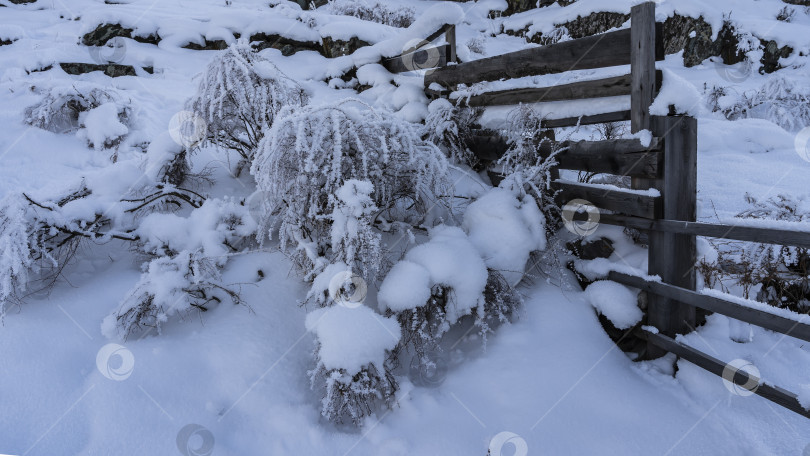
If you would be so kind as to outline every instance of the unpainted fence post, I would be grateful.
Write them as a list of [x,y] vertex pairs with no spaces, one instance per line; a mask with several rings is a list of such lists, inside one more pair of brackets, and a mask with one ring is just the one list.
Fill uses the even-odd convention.
[[449,25],[445,33],[445,38],[450,47],[448,59],[448,63],[457,63],[456,44],[456,30],[455,25]]
[[[653,135],[664,139],[664,160],[662,184],[659,189],[662,195],[662,208],[661,217],[671,220],[696,221],[697,167],[697,121],[694,117],[681,116],[655,117],[651,119]],[[696,281],[695,263],[697,259],[696,236],[655,231],[649,231],[649,274],[661,276],[662,282],[695,291]],[[651,293],[648,302],[648,324],[656,327],[662,333],[671,337],[678,333],[689,333],[695,326],[695,308]],[[660,347],[649,344],[647,358],[661,357],[665,352]]]

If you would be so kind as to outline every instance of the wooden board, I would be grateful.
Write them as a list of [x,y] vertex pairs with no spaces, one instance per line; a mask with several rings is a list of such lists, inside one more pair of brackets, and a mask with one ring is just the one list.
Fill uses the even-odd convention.
[[[631,29],[625,29],[563,42],[547,46],[528,49],[445,67],[437,70],[425,77],[424,86],[428,87],[434,82],[446,87],[453,87],[462,83],[469,85],[474,83],[527,76],[559,73],[569,71],[627,65],[631,63]],[[656,58],[663,61],[664,56],[662,51]]]
[[648,147],[643,146],[638,139],[617,139],[605,141],[581,141],[561,144],[561,147],[568,148],[557,154],[556,158],[560,168],[625,176],[639,176],[653,178],[658,176],[662,158],[660,141],[654,139]]
[[659,198],[618,190],[609,190],[568,182],[556,181],[552,183],[552,188],[560,191],[556,196],[557,203],[561,206],[574,199],[582,199],[587,201],[599,208],[640,217],[655,218],[660,211]]
[[698,293],[694,291],[660,282],[647,281],[642,278],[613,271],[609,273],[608,278],[619,283],[636,288],[695,307],[722,314],[735,319],[749,323],[802,340],[810,342],[810,325],[792,320],[775,314],[752,308],[730,301],[719,298]]
[[[718,376],[723,376],[726,371],[728,364],[700,351],[660,334],[655,334],[647,332],[646,336],[649,342],[690,362]],[[796,394],[776,386],[761,383],[759,379],[753,379],[743,370],[727,371],[733,373],[733,383],[737,385],[746,385],[749,381],[757,387],[752,387],[753,393],[805,417],[810,418],[810,411],[804,409],[798,401]]]
[[602,123],[629,121],[632,113],[628,110],[624,111],[611,112],[593,115],[585,115],[577,117],[573,117],[554,119],[546,119],[542,121],[542,128],[554,128],[573,127],[579,125],[590,125]]
[[810,249],[810,232],[741,226],[722,224],[712,224],[664,219],[654,220],[611,214],[603,214],[600,221],[604,223],[642,230],[649,230],[718,238],[801,247]]

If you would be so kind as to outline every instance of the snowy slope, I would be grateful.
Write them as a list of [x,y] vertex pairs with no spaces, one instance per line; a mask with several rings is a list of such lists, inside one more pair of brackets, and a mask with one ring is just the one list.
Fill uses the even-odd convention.
[[[38,455],[74,454],[361,455],[498,455],[497,441],[512,439],[501,454],[554,454],[802,455],[810,452],[807,420],[757,397],[736,395],[718,378],[682,360],[673,378],[669,359],[634,364],[606,335],[594,310],[619,312],[631,325],[635,309],[619,309],[572,288],[570,278],[547,277],[533,269],[518,289],[527,301],[519,318],[489,336],[485,351],[472,326],[455,327],[445,336],[447,372],[434,387],[415,385],[402,365],[397,407],[369,418],[360,429],[336,426],[319,417],[321,391],[309,389],[315,336],[306,330],[307,308],[300,305],[310,288],[273,242],[260,251],[231,255],[222,280],[239,285],[246,307],[223,303],[207,311],[169,320],[159,335],[153,331],[123,341],[104,337],[101,324],[139,280],[143,258],[119,241],[85,245],[50,292],[33,293],[19,306],[8,306],[0,328],[0,453]],[[556,5],[492,20],[488,12],[506,8],[503,0],[460,3],[412,0],[389,3],[413,9],[416,22],[409,30],[331,14],[327,7],[304,12],[294,2],[242,0],[153,1],[43,0],[23,5],[0,0],[0,39],[14,42],[0,47],[0,197],[24,192],[45,195],[112,169],[110,151],[88,146],[87,138],[121,135],[109,112],[97,112],[84,133],[58,134],[24,124],[25,110],[49,91],[93,84],[115,88],[134,114],[115,166],[140,163],[144,145],[167,133],[170,121],[196,91],[199,74],[217,51],[185,49],[187,44],[235,40],[234,34],[277,34],[299,42],[359,39],[371,44],[350,55],[330,58],[310,49],[286,56],[277,48],[261,52],[322,104],[357,95],[339,77],[357,65],[358,84],[372,86],[358,96],[368,103],[393,109],[403,120],[422,121],[428,111],[418,75],[391,75],[373,62],[399,53],[412,39],[424,37],[444,22],[458,22],[459,58],[468,60],[534,46],[523,38],[500,32],[524,30],[548,33],[555,25],[595,11],[628,12],[634,1],[581,0],[565,8]],[[796,149],[801,128],[784,128],[765,117],[731,120],[702,106],[690,106],[699,120],[698,217],[706,222],[729,218],[747,208],[746,192],[760,201],[781,194],[807,198],[810,161]],[[714,314],[705,326],[684,338],[690,344],[722,360],[745,359],[756,365],[765,381],[810,396],[810,348],[796,340],[753,327],[753,342],[741,345],[729,339],[729,318]],[[728,11],[748,31],[804,52],[778,74],[809,92],[810,15],[800,6],[791,24],[772,19],[785,4],[778,0],[709,3],[689,0],[657,0],[659,20],[675,14],[703,15],[716,32]],[[80,43],[82,36],[106,21],[134,29],[133,36],[160,35],[159,45],[127,39],[116,63],[133,66],[137,75],[110,78],[98,72],[75,76],[62,71],[59,62],[97,63],[98,56]],[[677,53],[658,65],[685,80],[704,102],[706,89],[718,84],[738,93],[757,90],[776,75],[733,72],[710,61],[688,69]],[[212,168],[215,184],[204,191],[212,197],[248,198],[256,189],[249,173],[232,176],[234,160],[209,147],[193,156],[194,169]],[[629,101],[606,100],[586,106],[548,103],[540,108],[559,117],[586,109],[608,110]],[[644,268],[644,253],[625,244],[611,259]],[[478,176],[458,182],[457,194],[483,194]],[[539,86],[563,81],[546,76],[527,82]],[[504,113],[493,109],[485,115],[494,122]],[[590,137],[595,131],[582,128],[573,137]],[[532,233],[519,233],[530,242],[543,245]],[[572,77],[600,77],[608,73],[586,72]]]

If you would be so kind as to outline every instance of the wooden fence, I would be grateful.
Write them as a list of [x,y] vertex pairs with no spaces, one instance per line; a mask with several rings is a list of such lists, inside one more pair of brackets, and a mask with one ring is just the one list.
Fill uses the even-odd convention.
[[[810,248],[810,233],[729,225],[700,223],[696,221],[697,179],[697,120],[687,116],[650,116],[649,109],[662,83],[662,77],[654,63],[664,57],[661,24],[655,23],[655,2],[649,2],[632,7],[630,28],[454,65],[445,65],[455,61],[455,36],[453,27],[445,27],[425,41],[433,41],[444,33],[449,44],[412,51],[383,63],[390,71],[411,71],[415,66],[402,63],[415,61],[436,63],[424,76],[427,95],[447,97],[458,85],[578,70],[630,65],[629,75],[544,87],[521,88],[482,93],[461,101],[472,107],[583,99],[629,95],[631,110],[557,119],[544,119],[543,128],[554,128],[630,120],[632,133],[650,130],[654,139],[647,145],[636,139],[617,139],[606,141],[583,141],[561,144],[563,151],[556,156],[559,168],[632,177],[632,189],[624,190],[558,180],[553,183],[560,203],[582,198],[600,209],[600,222],[645,231],[648,236],[648,275],[660,277],[660,282],[612,271],[608,279],[648,292],[647,323],[657,331],[646,331],[648,359],[671,352],[719,376],[725,374],[728,364],[673,339],[675,335],[691,332],[696,325],[696,308],[713,312],[810,342],[810,325],[769,312],[696,292],[696,236],[790,245]],[[763,383],[740,370],[734,370],[730,380],[739,385],[757,385],[753,392],[810,419],[810,412],[801,407],[794,393]],[[497,159],[507,148],[504,138],[482,137],[470,146],[482,159]]]

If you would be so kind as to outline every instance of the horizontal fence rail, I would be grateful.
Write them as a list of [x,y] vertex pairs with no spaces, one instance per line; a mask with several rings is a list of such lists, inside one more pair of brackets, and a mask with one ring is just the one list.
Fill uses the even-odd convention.
[[618,225],[641,230],[649,230],[709,237],[735,240],[810,248],[810,232],[754,227],[723,224],[713,224],[662,219],[652,220],[616,214],[601,214],[600,222],[613,225]]
[[[424,84],[428,88],[432,83],[437,83],[444,87],[452,87],[462,83],[469,85],[479,82],[538,75],[559,73],[576,70],[592,69],[631,64],[631,29],[624,29],[569,41],[560,42],[552,45],[528,49],[441,68],[426,76]],[[660,24],[656,24],[656,40],[655,48],[657,60],[664,60],[663,42]]]
[[609,189],[558,180],[551,183],[552,189],[557,191],[555,198],[557,202],[561,207],[568,202],[574,199],[580,199],[585,200],[600,208],[641,217],[653,218],[659,215],[661,211],[660,202],[660,197],[649,196],[633,192]]
[[[519,88],[488,92],[459,98],[460,104],[472,107],[511,105],[522,103],[530,103],[575,100],[619,96],[631,96],[631,88],[632,78],[630,74],[594,80],[579,81],[546,87]],[[656,93],[660,90],[662,74],[659,69],[657,76]]]
[[[609,273],[608,278],[613,281],[686,304],[723,315],[802,340],[810,342],[810,325],[769,312],[745,306],[741,304],[660,282],[650,281],[640,277],[628,275],[620,272],[613,271]],[[810,322],[810,316],[806,319]]]
[[[810,418],[810,412],[802,407],[797,398],[796,394],[776,386],[772,386],[762,382],[757,378],[740,369],[733,372],[732,382],[742,388],[752,385],[749,391],[798,414],[805,417]],[[664,335],[646,332],[647,340],[664,350],[672,353],[718,376],[728,375],[727,364],[711,356]]]

